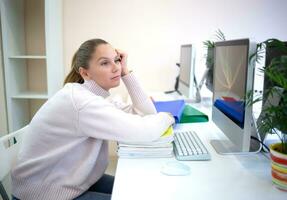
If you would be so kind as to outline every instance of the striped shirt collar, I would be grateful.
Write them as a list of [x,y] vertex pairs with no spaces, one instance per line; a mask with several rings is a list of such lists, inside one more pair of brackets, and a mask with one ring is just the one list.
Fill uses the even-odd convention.
[[93,80],[85,80],[83,84],[83,86],[89,90],[90,91],[99,96],[103,96],[101,97],[106,98],[109,96],[110,96],[110,95],[109,91],[108,91],[104,89],[100,86]]

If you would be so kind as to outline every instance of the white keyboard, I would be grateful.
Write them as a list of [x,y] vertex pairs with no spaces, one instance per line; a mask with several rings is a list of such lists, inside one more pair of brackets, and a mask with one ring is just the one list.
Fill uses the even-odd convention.
[[174,152],[177,160],[209,160],[212,158],[211,157],[208,151],[198,136],[194,131],[186,130],[174,130]]

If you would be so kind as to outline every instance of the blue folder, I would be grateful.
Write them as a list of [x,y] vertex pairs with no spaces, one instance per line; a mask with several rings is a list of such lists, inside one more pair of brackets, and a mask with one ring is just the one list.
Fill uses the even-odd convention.
[[167,112],[171,113],[174,117],[175,119],[175,123],[179,123],[185,106],[185,101],[183,100],[175,100],[173,101],[158,101],[154,102],[155,107],[156,107],[157,112]]
[[243,101],[227,101],[219,99],[217,99],[214,104],[215,108],[216,107],[224,113],[233,121],[242,128],[244,127],[244,117],[245,105]]

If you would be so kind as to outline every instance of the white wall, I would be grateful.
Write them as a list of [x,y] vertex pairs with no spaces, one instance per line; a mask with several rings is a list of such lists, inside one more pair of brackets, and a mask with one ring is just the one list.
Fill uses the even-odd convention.
[[165,90],[172,89],[174,84],[174,75],[177,71],[175,63],[179,61],[179,48],[181,44],[189,43],[193,43],[197,44],[197,60],[196,73],[199,79],[205,69],[203,56],[202,41],[208,39],[212,39],[215,31],[219,28],[224,32],[228,39],[244,38],[248,37],[257,41],[261,41],[271,37],[275,37],[283,40],[287,40],[287,0],[281,0],[197,0],[107,0],[103,1],[97,0],[64,0],[64,41],[66,73],[69,71],[72,55],[82,42],[91,38],[102,38],[110,42],[113,46],[127,51],[129,55],[129,66],[135,71],[147,90]]

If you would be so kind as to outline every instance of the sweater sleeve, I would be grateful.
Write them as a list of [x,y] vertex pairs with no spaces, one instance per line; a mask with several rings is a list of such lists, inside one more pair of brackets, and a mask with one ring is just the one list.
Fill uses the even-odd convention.
[[79,131],[83,134],[95,138],[107,140],[115,140],[121,142],[141,142],[152,141],[157,139],[165,132],[168,127],[174,123],[174,119],[166,113],[159,113],[142,116],[133,114],[127,113],[117,108],[112,104],[104,100],[92,100],[81,109],[79,111]]
[[153,114],[157,113],[157,112],[153,103],[150,97],[148,97],[132,72],[122,77],[122,79],[127,89],[132,101],[132,104],[125,104],[121,102],[115,101],[111,101],[116,107],[128,113],[132,113],[142,115]]

